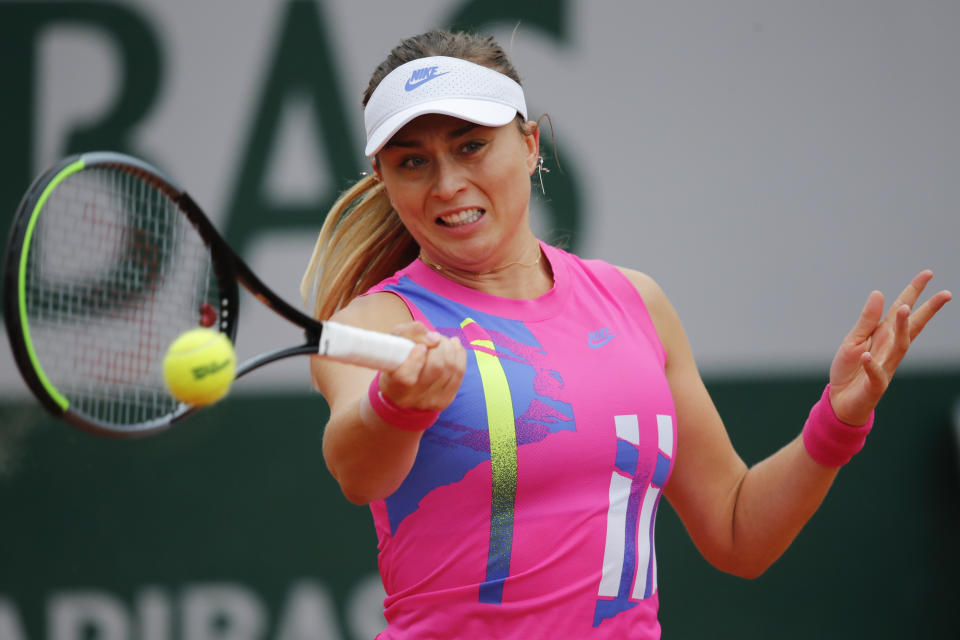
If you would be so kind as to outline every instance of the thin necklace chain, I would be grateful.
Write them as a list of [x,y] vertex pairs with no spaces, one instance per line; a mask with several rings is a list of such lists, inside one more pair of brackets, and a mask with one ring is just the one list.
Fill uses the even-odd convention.
[[422,251],[419,255],[419,259],[431,268],[438,272],[448,272],[470,278],[479,279],[485,276],[493,275],[513,266],[532,267],[539,265],[542,258],[542,249],[538,241],[537,246],[537,255],[536,259],[530,262],[517,261],[509,263],[487,271],[481,272],[474,272],[460,269],[453,267],[446,267],[429,260]]

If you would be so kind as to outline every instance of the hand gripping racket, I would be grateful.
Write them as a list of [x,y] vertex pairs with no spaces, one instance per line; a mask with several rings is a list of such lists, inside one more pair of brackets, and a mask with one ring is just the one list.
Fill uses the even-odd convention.
[[68,157],[38,177],[27,191],[16,214],[8,242],[4,280],[4,320],[18,368],[31,391],[48,411],[77,427],[103,435],[132,436],[158,431],[189,415],[195,408],[176,401],[169,393],[162,378],[163,358],[168,347],[181,332],[200,326],[214,327],[235,342],[238,318],[238,283],[278,314],[305,330],[305,343],[264,353],[239,364],[236,378],[277,359],[303,354],[319,354],[342,362],[389,370],[403,362],[414,345],[410,340],[330,322],[318,322],[291,306],[268,288],[232,250],[197,205],[173,180],[144,162],[120,153],[98,152]]

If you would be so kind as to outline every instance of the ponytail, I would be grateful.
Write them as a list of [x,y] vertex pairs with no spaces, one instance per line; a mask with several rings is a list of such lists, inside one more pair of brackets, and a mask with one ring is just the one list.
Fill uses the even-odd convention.
[[312,305],[314,317],[319,320],[326,320],[356,297],[409,263],[418,255],[419,248],[394,211],[383,185],[375,175],[369,175],[359,181],[336,201],[325,219],[300,287],[301,296],[306,304]]

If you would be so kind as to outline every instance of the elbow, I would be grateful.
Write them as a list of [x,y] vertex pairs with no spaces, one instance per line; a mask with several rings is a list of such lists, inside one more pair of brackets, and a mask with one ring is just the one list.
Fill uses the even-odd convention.
[[324,462],[329,473],[337,483],[342,493],[347,500],[354,505],[363,506],[367,505],[375,500],[362,485],[362,477],[355,477],[355,474],[351,474],[350,466],[337,453],[336,449],[327,438],[325,431],[322,450]]
[[384,497],[378,495],[368,487],[361,482],[355,481],[351,481],[338,474],[333,467],[328,464],[328,469],[338,484],[344,497],[351,503],[360,506],[364,506]]
[[[339,485],[346,499],[353,504],[365,505],[387,498],[400,487],[413,465],[416,457],[420,435],[394,429],[395,433],[377,434],[373,437],[364,437],[356,425],[334,424],[332,420],[325,431],[323,441],[323,458],[329,471]],[[416,435],[416,439],[404,439]]]
[[331,463],[331,459],[326,459],[327,468],[338,484],[344,497],[351,503],[360,506],[364,506],[387,497],[399,486],[386,486],[380,478],[379,482],[368,471],[351,469],[344,464],[344,468],[339,468]]
[[772,566],[776,558],[741,556],[733,555],[721,559],[713,558],[707,558],[711,565],[723,572],[743,579],[752,580],[760,577]]
[[350,483],[338,481],[343,494],[348,501],[359,506],[364,506],[369,504],[386,498],[394,492],[396,487],[385,488],[381,486],[368,486],[363,483]]
[[758,578],[766,572],[770,565],[765,565],[765,566],[737,568],[737,570],[730,572],[733,575],[740,578],[748,580],[753,580]]
[[325,456],[326,467],[338,484],[344,497],[351,503],[360,506],[364,506],[387,497],[398,487],[399,483],[394,486],[365,468],[352,466],[343,462],[338,465],[333,462],[330,457]]
[[344,497],[352,504],[360,506],[365,506],[385,496],[378,496],[369,487],[364,484],[361,478],[351,480],[349,474],[345,475],[337,472],[336,468],[327,459],[327,466],[329,471],[338,484]]
[[341,490],[346,499],[354,505],[365,506],[374,501],[374,500],[362,493],[352,491],[346,488],[341,485]]
[[714,568],[724,573],[748,580],[756,579],[765,573],[781,554],[772,549],[765,549],[755,540],[736,539],[732,537],[720,541],[717,537],[709,538],[694,539],[695,545],[704,559]]

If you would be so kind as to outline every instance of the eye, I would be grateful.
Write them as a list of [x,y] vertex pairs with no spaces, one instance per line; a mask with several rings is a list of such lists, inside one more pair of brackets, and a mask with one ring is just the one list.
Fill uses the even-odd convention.
[[409,169],[415,169],[421,167],[427,163],[426,159],[420,156],[412,155],[402,157],[398,165],[400,168]]
[[461,153],[468,155],[478,152],[486,146],[486,142],[481,140],[470,140],[461,145],[460,150]]

